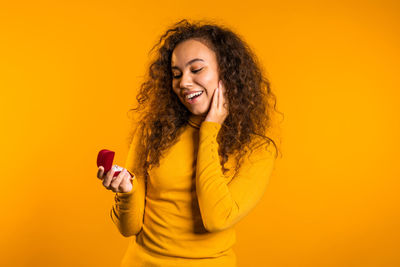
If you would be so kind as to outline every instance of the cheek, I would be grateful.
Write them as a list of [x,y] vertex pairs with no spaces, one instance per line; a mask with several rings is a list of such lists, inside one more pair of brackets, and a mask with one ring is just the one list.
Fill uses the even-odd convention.
[[179,91],[178,86],[176,82],[172,82],[172,91],[177,95],[179,95]]
[[212,96],[217,84],[218,84],[218,78],[214,75],[205,75],[203,76],[199,76],[197,80],[196,81],[200,86],[204,88],[208,96],[210,97]]

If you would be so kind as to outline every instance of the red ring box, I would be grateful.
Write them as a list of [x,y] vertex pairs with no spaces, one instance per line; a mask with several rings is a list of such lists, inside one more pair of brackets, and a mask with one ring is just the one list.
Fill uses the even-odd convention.
[[[110,150],[104,149],[103,149],[99,151],[97,158],[97,165],[98,167],[103,166],[104,168],[104,173],[107,173],[110,169],[111,171],[113,160],[114,160],[115,152]],[[122,171],[115,171],[113,177],[116,177]],[[128,171],[130,173],[131,177],[133,177],[132,173],[131,173]]]

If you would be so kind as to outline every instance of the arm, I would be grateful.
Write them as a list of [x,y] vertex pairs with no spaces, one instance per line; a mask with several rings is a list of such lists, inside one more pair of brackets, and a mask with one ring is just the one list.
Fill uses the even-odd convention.
[[143,219],[145,200],[145,183],[143,175],[139,175],[137,163],[138,163],[137,146],[139,137],[135,132],[130,146],[125,165],[125,168],[135,175],[135,179],[132,180],[132,190],[127,193],[115,193],[115,201],[110,212],[111,218],[113,222],[117,227],[121,234],[126,237],[137,235],[140,231],[143,225]]
[[196,170],[196,187],[199,206],[205,228],[210,232],[224,230],[234,225],[245,216],[254,208],[261,198],[265,190],[272,172],[275,159],[275,149],[269,144],[258,146],[249,157],[247,153],[236,176],[228,183],[222,171],[218,153],[218,144],[216,138],[221,127],[220,123],[204,121],[200,128],[200,139]]

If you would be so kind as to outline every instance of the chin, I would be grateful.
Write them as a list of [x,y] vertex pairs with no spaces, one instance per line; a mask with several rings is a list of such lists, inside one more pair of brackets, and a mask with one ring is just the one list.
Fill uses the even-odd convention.
[[202,116],[206,116],[208,113],[209,107],[204,108],[204,106],[200,107],[198,107],[194,109],[192,108],[187,107],[187,108],[193,115]]
[[207,110],[198,110],[200,109],[192,110],[194,109],[190,110],[191,113],[198,116],[206,116],[207,114]]
[[193,115],[200,116],[205,116],[206,114],[204,112],[194,111],[190,111]]

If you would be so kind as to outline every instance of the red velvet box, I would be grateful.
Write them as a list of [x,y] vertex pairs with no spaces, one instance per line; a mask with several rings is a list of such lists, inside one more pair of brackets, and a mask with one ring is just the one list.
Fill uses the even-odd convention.
[[[117,165],[112,165],[114,159],[115,153],[116,152],[108,150],[106,149],[102,149],[104,150],[100,150],[97,157],[97,167],[102,166],[104,167],[104,171],[105,175],[108,171],[110,171],[113,166],[116,170],[114,173],[113,177],[116,177],[123,169],[123,168]],[[128,171],[132,177],[133,177],[132,173],[131,173]]]

